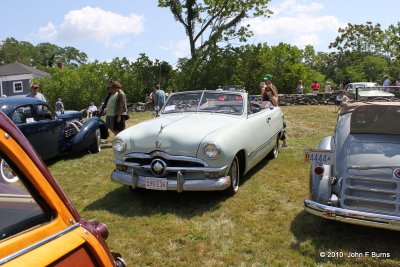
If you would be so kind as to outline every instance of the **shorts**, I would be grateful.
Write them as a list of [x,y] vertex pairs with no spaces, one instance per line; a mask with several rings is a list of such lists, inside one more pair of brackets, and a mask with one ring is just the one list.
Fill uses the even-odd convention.
[[108,128],[113,131],[121,131],[125,129],[126,128],[125,121],[124,117],[122,115],[119,123],[117,120],[117,115],[113,116],[106,116],[106,123]]

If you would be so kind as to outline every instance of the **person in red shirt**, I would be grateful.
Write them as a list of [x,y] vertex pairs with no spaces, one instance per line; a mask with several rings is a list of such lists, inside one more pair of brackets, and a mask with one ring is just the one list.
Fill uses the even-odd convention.
[[311,85],[312,92],[315,94],[316,94],[318,93],[320,88],[320,84],[315,80],[314,81]]

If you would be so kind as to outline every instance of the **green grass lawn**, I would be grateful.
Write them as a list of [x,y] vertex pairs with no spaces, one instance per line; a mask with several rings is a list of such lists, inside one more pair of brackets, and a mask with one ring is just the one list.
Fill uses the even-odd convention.
[[[281,149],[278,158],[271,161],[263,161],[245,176],[238,193],[232,197],[228,198],[217,192],[185,192],[181,193],[139,190],[133,194],[128,187],[110,182],[110,174],[114,167],[112,160],[111,138],[104,144],[101,152],[95,155],[85,154],[76,157],[60,158],[50,163],[50,169],[83,217],[101,221],[107,224],[110,234],[107,242],[111,250],[120,252],[127,261],[129,266],[337,266],[398,266],[400,262],[400,251],[397,246],[400,235],[398,232],[358,226],[325,220],[307,213],[303,211],[303,200],[308,197],[309,165],[303,163],[303,149],[316,146],[322,138],[331,134],[334,128],[336,117],[333,106],[293,106],[283,108],[288,127],[288,148]],[[390,253],[390,258],[368,257],[348,257],[350,252],[365,253]],[[130,125],[151,118],[151,113],[133,113],[129,121]],[[343,257],[320,257],[321,252],[343,254]]]

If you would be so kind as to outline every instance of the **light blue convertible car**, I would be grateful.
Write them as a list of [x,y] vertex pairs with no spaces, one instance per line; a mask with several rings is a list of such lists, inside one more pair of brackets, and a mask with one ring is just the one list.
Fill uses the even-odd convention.
[[315,215],[328,219],[363,225],[396,230],[400,230],[400,134],[400,127],[398,122],[400,118],[400,102],[396,100],[392,102],[379,100],[377,101],[349,103],[342,107],[338,116],[336,128],[333,134],[323,139],[316,149],[305,149],[305,161],[311,163],[310,176],[310,198],[304,201],[305,210]]
[[279,140],[284,131],[283,114],[280,108],[272,106],[269,102],[262,103],[250,102],[248,93],[240,91],[202,90],[175,93],[170,96],[163,107],[159,117],[140,123],[121,132],[113,139],[114,159],[116,167],[111,176],[112,180],[134,188],[143,188],[156,190],[199,191],[225,190],[230,196],[238,191],[240,178],[265,157],[275,158],[278,154]]

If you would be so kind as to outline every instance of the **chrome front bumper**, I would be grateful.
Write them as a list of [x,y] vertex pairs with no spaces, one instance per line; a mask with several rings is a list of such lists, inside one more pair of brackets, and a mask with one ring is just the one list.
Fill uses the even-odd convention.
[[400,217],[381,214],[344,209],[321,204],[314,201],[308,200],[304,200],[304,207],[306,211],[314,215],[322,217],[326,219],[335,220],[343,222],[361,225],[381,228],[393,230],[400,230]]
[[[178,172],[176,179],[168,180],[167,190],[171,190],[179,192],[186,191],[213,191],[224,190],[230,186],[231,182],[230,176],[228,176],[210,179],[192,180],[186,180],[182,172]],[[111,173],[111,180],[122,184],[130,186],[133,188],[139,187],[140,188],[146,188],[145,183],[147,177],[137,175],[134,170],[131,174],[115,170]]]

